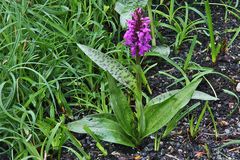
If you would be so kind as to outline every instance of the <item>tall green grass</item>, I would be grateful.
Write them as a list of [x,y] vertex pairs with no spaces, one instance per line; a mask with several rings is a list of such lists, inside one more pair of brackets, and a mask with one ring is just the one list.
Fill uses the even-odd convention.
[[102,109],[100,107],[104,100],[104,88],[101,82],[105,74],[99,72],[93,65],[91,61],[76,47],[76,41],[93,47],[106,50],[116,47],[112,40],[119,38],[116,25],[117,17],[107,15],[111,12],[112,3],[93,0],[51,1],[33,0],[12,1],[6,0],[0,2],[0,107],[0,158],[3,154],[11,159],[42,159],[49,157],[60,156],[62,147],[67,141],[74,144],[80,152],[82,157],[89,157],[82,149],[79,141],[64,129],[64,123],[66,119],[71,119],[85,109],[93,109],[100,112],[108,112],[107,108]]

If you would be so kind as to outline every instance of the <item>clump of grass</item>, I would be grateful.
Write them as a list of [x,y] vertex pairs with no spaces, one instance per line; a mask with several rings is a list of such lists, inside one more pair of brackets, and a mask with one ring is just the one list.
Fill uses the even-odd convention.
[[206,0],[205,3],[205,9],[207,18],[207,22],[210,38],[211,50],[212,62],[215,63],[216,63],[219,52],[220,54],[221,45],[220,43],[216,44],[214,35],[213,24],[212,20],[211,11],[210,5],[208,0]]
[[[102,111],[99,107],[101,102],[100,85],[101,80],[104,78],[103,74],[96,75],[97,71],[90,60],[78,49],[75,43],[80,42],[102,49],[114,47],[113,38],[116,37],[116,20],[114,16],[108,17],[105,4],[101,2],[97,2],[93,0],[73,1],[24,1],[0,1],[0,53],[0,97],[0,137],[1,145],[0,154],[4,154],[13,159],[24,159],[28,158],[43,159],[47,157],[51,157],[51,153],[60,155],[62,146],[67,142],[72,143],[77,147],[79,152],[83,157],[88,158],[88,156],[83,150],[78,140],[73,137],[64,127],[64,119],[71,119],[76,115],[72,111],[73,106],[79,110],[88,109],[93,109],[97,111]],[[109,37],[109,30],[105,27],[108,26],[113,32]]]

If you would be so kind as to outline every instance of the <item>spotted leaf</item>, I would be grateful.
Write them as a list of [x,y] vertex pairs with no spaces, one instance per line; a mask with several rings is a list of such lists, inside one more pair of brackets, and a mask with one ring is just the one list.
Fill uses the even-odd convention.
[[114,59],[107,55],[99,51],[89,47],[81,44],[77,44],[80,49],[94,62],[100,67],[104,70],[109,72],[116,80],[130,89],[134,91],[135,91],[136,87],[136,82],[135,78],[129,70],[120,63]]

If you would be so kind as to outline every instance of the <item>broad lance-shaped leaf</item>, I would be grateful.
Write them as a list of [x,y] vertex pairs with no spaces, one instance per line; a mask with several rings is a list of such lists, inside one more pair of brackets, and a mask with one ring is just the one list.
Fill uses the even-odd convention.
[[67,125],[70,131],[72,131],[78,133],[86,133],[86,132],[83,127],[85,126],[85,125],[89,127],[100,140],[103,140],[108,142],[120,144],[128,146],[133,147],[135,146],[133,141],[132,138],[129,137],[121,127],[117,121],[116,117],[114,115],[110,114],[95,114],[93,115],[89,115],[79,120],[72,122]]
[[167,58],[170,54],[170,47],[168,46],[160,45],[162,46],[157,46],[152,48],[151,51],[154,52],[158,52],[156,53],[163,55],[161,56],[166,56]]
[[104,70],[109,72],[115,79],[130,89],[135,92],[136,88],[136,81],[134,76],[124,66],[114,59],[103,53],[99,51],[89,47],[81,44],[77,44],[80,49],[93,61],[100,67]]
[[131,19],[131,15],[134,11],[134,8],[131,7],[131,9],[126,9],[126,7],[123,3],[119,2],[116,2],[115,7],[115,11],[119,13],[120,17],[120,23],[123,28],[127,27],[127,20],[130,19]]
[[168,123],[178,112],[181,109],[189,102],[194,92],[201,81],[201,78],[197,80],[192,82],[185,87],[180,91],[174,95],[169,98],[158,104],[153,105],[149,106],[146,107],[144,112],[146,121],[146,128],[143,138],[157,131]]
[[[178,90],[172,90],[161,94],[155,97],[148,102],[146,106],[149,106],[160,103],[167,99],[175,94],[181,90],[176,89]],[[208,101],[215,101],[219,99],[208,94],[201,91],[194,91],[193,96],[192,95],[191,99],[199,100]]]
[[132,14],[137,7],[143,8],[144,7],[147,5],[148,0],[140,0],[142,1],[136,0],[126,1],[122,0],[118,0],[115,4],[115,8],[114,8],[116,12],[120,15],[120,23],[123,28],[127,27],[127,20],[132,18]]
[[110,76],[109,75],[108,82],[109,82],[110,98],[111,106],[116,117],[119,123],[126,133],[131,136],[135,136],[133,135],[134,131],[133,129],[134,121],[134,115],[129,105],[125,95],[123,93],[117,86],[114,79]]

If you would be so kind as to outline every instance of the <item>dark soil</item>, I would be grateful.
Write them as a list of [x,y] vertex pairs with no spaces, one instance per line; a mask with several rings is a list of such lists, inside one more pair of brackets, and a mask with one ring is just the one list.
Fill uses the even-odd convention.
[[[162,140],[160,146],[160,150],[156,152],[154,150],[154,141],[153,137],[147,138],[138,149],[131,148],[103,142],[103,145],[108,152],[108,156],[104,157],[100,151],[96,147],[92,139],[86,136],[80,138],[85,150],[91,154],[92,159],[107,160],[124,160],[133,159],[140,160],[149,159],[156,160],[160,159],[164,160],[181,159],[212,159],[216,160],[227,159],[240,159],[240,145],[233,145],[220,149],[217,148],[223,144],[233,139],[239,139],[240,135],[240,112],[239,108],[233,113],[234,109],[238,107],[234,98],[224,93],[222,89],[227,89],[236,93],[236,86],[240,81],[240,37],[238,36],[231,47],[222,51],[216,64],[211,63],[210,51],[206,49],[209,43],[209,37],[203,34],[198,34],[198,39],[202,44],[196,46],[194,55],[192,61],[197,63],[202,66],[214,68],[215,71],[222,73],[230,77],[234,81],[232,82],[218,75],[210,75],[206,77],[213,87],[217,94],[220,100],[210,103],[211,108],[217,122],[219,137],[215,138],[213,126],[210,116],[207,111],[201,125],[199,133],[195,139],[191,139],[189,135],[189,117],[184,118],[179,122],[177,127],[168,138]],[[159,64],[148,73],[150,86],[153,90],[153,97],[180,86],[174,86],[166,89],[173,81],[165,76],[158,74],[158,71],[168,70],[168,73],[178,76],[179,74],[175,68],[163,62],[163,60],[154,58],[150,58],[145,61],[152,61]],[[240,23],[238,19],[231,15],[229,15],[227,22],[224,22],[224,15],[225,11],[223,7],[214,6],[213,13],[214,28],[217,34],[218,42],[229,41],[233,34],[231,33],[223,33],[228,29],[232,29],[238,27]],[[190,44],[185,43],[180,49],[178,54],[175,55],[184,59],[189,49]],[[198,90],[206,92],[213,95],[211,89],[205,80],[199,87]],[[63,153],[62,159],[74,159],[72,155],[65,150]],[[197,117],[201,111],[201,106],[192,113]],[[207,146],[209,150],[209,156],[207,153],[203,146]],[[169,40],[175,41],[174,37]],[[168,34],[164,34],[164,36],[168,36]]]

